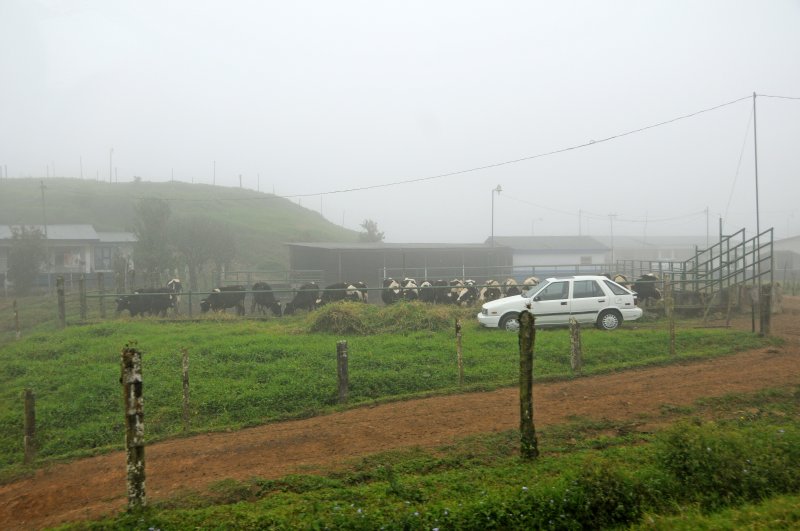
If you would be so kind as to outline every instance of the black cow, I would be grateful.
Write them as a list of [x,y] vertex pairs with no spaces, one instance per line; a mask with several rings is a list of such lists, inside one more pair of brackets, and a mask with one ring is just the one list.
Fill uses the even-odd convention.
[[508,278],[502,283],[501,290],[504,297],[507,297],[522,294],[518,284],[514,278]]
[[170,291],[173,294],[172,299],[175,314],[179,313],[180,303],[180,299],[182,290],[182,286],[181,282],[179,278],[173,278],[168,282],[166,286]]
[[245,315],[245,307],[244,305],[246,292],[244,286],[237,285],[235,286],[227,286],[216,288],[205,298],[200,301],[201,312],[206,313],[210,310],[216,312],[223,311],[228,308],[235,308],[237,315],[241,316]]
[[116,299],[118,313],[127,310],[130,312],[131,317],[148,314],[153,315],[166,316],[167,310],[174,305],[173,294],[169,288],[142,288],[137,290],[131,295],[125,295]]
[[401,293],[400,284],[392,278],[386,278],[383,282],[383,289],[381,293],[381,298],[385,305],[391,304],[398,301],[401,297]]
[[355,287],[348,283],[341,282],[339,283],[335,283],[330,285],[325,288],[321,296],[317,301],[317,305],[321,305],[344,300],[353,300],[348,296],[348,292],[355,290]]
[[251,306],[251,313],[257,311],[262,315],[266,314],[268,309],[271,310],[274,315],[280,317],[282,313],[281,303],[277,301],[270,285],[265,282],[257,282],[252,285],[253,298]]
[[438,279],[433,281],[434,302],[438,304],[446,304],[452,302],[450,291],[450,283],[446,280],[442,279]]
[[363,282],[351,282],[351,286],[356,288],[349,293],[353,301],[368,303],[369,295],[368,290],[368,286]]
[[435,289],[433,285],[430,281],[426,280],[419,285],[419,300],[426,303],[434,303],[436,299],[436,293]]
[[313,282],[312,282],[301,285],[300,287],[295,293],[293,298],[284,308],[284,315],[292,315],[296,310],[301,309],[311,311],[315,309],[317,301],[319,298],[319,286]]
[[653,273],[647,273],[641,275],[639,279],[634,282],[631,288],[637,295],[637,297],[644,306],[650,298],[656,301],[661,299],[661,293],[656,284],[659,280],[657,275]]

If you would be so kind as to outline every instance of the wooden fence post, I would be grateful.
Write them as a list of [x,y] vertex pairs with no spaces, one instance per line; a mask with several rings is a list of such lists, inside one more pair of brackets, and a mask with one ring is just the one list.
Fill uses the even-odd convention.
[[181,349],[182,355],[182,371],[183,393],[183,426],[184,432],[188,432],[190,425],[189,391],[189,363],[188,352],[186,348]]
[[82,274],[79,280],[79,293],[80,313],[80,317],[84,322],[87,318],[87,301],[86,294],[85,275]]
[[519,315],[520,388],[520,433],[521,441],[520,454],[525,459],[531,459],[539,456],[538,445],[533,418],[533,352],[535,341],[535,319],[532,313],[526,310]]
[[459,386],[463,386],[464,380],[463,360],[462,343],[462,325],[460,319],[456,319],[455,324],[456,345],[457,357],[458,376],[458,380]]
[[128,510],[134,510],[140,509],[146,505],[145,488],[145,471],[143,406],[142,354],[138,349],[126,345],[121,351],[121,376],[120,380],[123,386],[126,437],[127,479]]
[[339,403],[346,403],[348,399],[348,378],[348,362],[347,341],[337,341],[337,364],[338,386]]
[[35,395],[31,389],[26,389],[23,391],[24,409],[24,463],[29,464],[34,461],[36,454],[35,427]]
[[57,291],[58,307],[59,325],[61,329],[66,327],[65,305],[65,301],[64,280],[63,276],[58,276],[56,282]]
[[574,317],[571,317],[569,321],[570,334],[571,356],[570,355],[571,369],[581,375],[582,369],[582,350],[580,325]]
[[20,339],[21,335],[19,320],[19,315],[17,303],[17,299],[13,299],[13,307],[15,326],[15,337],[18,341]]
[[104,300],[105,286],[104,278],[104,274],[100,272],[101,273],[97,273],[97,281],[99,293],[100,294],[99,301],[99,305],[100,317],[105,319],[106,313]]

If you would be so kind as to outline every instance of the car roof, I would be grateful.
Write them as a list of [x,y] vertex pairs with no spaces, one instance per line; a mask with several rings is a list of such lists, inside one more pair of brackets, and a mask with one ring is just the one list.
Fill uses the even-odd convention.
[[610,280],[607,276],[601,275],[570,275],[566,276],[561,276],[549,277],[544,279],[548,281],[573,279],[578,280]]

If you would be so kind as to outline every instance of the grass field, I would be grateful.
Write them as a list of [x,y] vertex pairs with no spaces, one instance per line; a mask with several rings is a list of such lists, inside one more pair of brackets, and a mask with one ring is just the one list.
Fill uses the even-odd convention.
[[[245,321],[224,317],[190,321],[160,321],[144,319],[123,319],[68,328],[62,331],[29,331],[21,341],[7,342],[2,348],[3,362],[0,366],[0,476],[18,474],[22,457],[22,389],[31,388],[37,396],[37,436],[41,460],[64,458],[119,447],[123,436],[119,379],[120,351],[124,345],[134,343],[143,351],[148,442],[181,433],[181,348],[189,350],[193,431],[235,428],[277,420],[309,416],[338,407],[335,342],[349,340],[350,405],[439,393],[453,393],[515,385],[518,375],[517,335],[499,331],[479,329],[472,318],[465,320],[463,343],[465,382],[459,387],[451,315],[436,316],[420,305],[395,305],[383,319],[386,329],[371,330],[369,335],[309,332],[321,323],[335,321],[336,308],[307,316],[261,321]],[[680,329],[677,339],[677,358],[669,357],[667,332],[656,324],[644,329],[623,328],[611,333],[586,328],[583,334],[584,375],[726,354],[760,346],[766,341],[746,332],[723,329]],[[573,378],[569,362],[569,339],[567,330],[548,330],[537,333],[535,375],[537,379]],[[402,331],[400,315],[419,323],[421,312],[432,330]]]
[[[414,449],[374,455],[329,472],[315,475],[294,475],[275,480],[221,481],[203,494],[189,490],[140,513],[124,514],[111,520],[73,525],[67,529],[387,529],[437,530],[634,528],[643,529],[795,529],[800,523],[800,470],[796,465],[800,456],[800,390],[768,390],[757,394],[724,397],[705,401],[683,411],[663,413],[660,421],[669,426],[655,434],[625,432],[609,422],[576,421],[540,432],[542,457],[532,462],[518,459],[517,431],[468,438],[450,446],[430,450]],[[743,410],[758,412],[745,418],[740,415]]]

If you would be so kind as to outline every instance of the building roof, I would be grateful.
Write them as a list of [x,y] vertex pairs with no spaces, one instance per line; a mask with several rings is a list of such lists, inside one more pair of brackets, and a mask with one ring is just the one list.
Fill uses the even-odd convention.
[[[689,249],[694,250],[695,245],[701,249],[706,249],[707,236],[649,236],[645,237],[633,236],[613,236],[613,247],[617,249]],[[597,240],[610,247],[612,242],[611,236],[594,236]],[[711,235],[708,240],[709,246],[718,243],[718,236]]]
[[431,243],[397,243],[375,242],[304,242],[300,243],[294,242],[287,242],[286,245],[293,247],[300,247],[331,250],[427,250],[431,249],[454,250],[488,250],[492,248],[490,245],[484,243],[472,244]]
[[[587,236],[495,236],[494,240],[497,245],[506,246],[518,251],[559,252],[567,251],[570,252],[585,252],[587,251],[604,252],[611,249],[593,237]],[[486,241],[491,243],[491,237]]]
[[137,239],[134,233],[128,232],[97,232],[97,234],[101,243],[135,243]]
[[800,253],[800,236],[795,236],[791,237],[773,241],[774,250],[789,251]]
[[[47,224],[47,240],[70,240],[99,241],[99,237],[92,225],[86,224]],[[12,239],[11,225],[0,225],[0,239]],[[25,224],[26,227],[33,227],[43,231],[43,225],[31,225]]]

